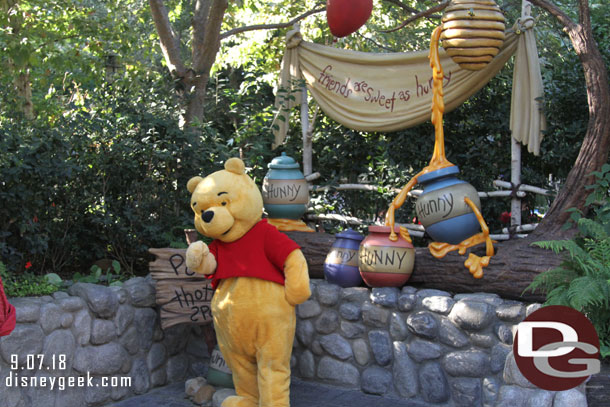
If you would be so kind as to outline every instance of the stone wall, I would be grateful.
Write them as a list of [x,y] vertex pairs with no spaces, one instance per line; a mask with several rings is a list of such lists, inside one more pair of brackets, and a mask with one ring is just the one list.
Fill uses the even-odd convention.
[[[0,404],[4,407],[68,407],[97,406],[145,392],[152,388],[206,373],[208,364],[208,352],[200,327],[180,325],[161,330],[155,303],[155,288],[150,278],[135,277],[120,287],[107,287],[85,283],[74,284],[67,292],[56,292],[51,296],[8,299],[16,308],[17,326],[11,334],[0,339]],[[119,380],[122,376],[131,378],[130,386],[103,387],[103,380]],[[13,385],[22,377],[37,379],[36,386],[20,387]],[[83,387],[70,387],[69,377],[74,377],[72,385],[77,385],[79,376],[83,378]],[[11,368],[16,359],[19,365],[16,370]],[[64,389],[59,388],[62,379]],[[54,387],[51,391],[52,379]]]
[[445,291],[409,288],[342,288],[322,280],[312,280],[312,298],[297,308],[297,329],[292,361],[293,374],[304,379],[324,382],[350,388],[358,388],[366,393],[413,400],[424,405],[459,406],[477,407],[482,406],[582,407],[587,405],[583,387],[562,392],[550,392],[537,388],[521,375],[512,356],[513,335],[516,325],[530,313],[539,308],[539,304],[528,305],[515,301],[504,300],[497,295],[481,293],[452,295]]

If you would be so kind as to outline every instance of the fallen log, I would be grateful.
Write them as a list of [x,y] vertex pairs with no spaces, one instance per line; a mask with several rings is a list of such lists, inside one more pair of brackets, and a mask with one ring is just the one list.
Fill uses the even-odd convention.
[[[440,259],[434,258],[425,246],[416,248],[414,271],[408,283],[419,288],[432,288],[457,293],[484,292],[495,293],[504,298],[532,301],[544,301],[544,296],[539,292],[522,293],[538,274],[559,265],[562,258],[551,251],[530,246],[534,240],[527,238],[507,241],[495,244],[496,253],[488,267],[484,268],[484,278],[474,279],[464,265],[467,256],[459,256],[455,251]],[[323,266],[325,258],[335,240],[334,235],[323,233],[284,232],[300,245],[308,263],[311,278],[324,278]],[[473,253],[484,256],[484,247],[475,247]]]

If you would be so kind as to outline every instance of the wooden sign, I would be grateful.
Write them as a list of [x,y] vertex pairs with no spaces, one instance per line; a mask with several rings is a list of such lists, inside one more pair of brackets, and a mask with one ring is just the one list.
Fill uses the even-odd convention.
[[210,304],[213,294],[213,290],[211,286],[211,281],[187,268],[185,257],[186,249],[159,248],[161,249],[149,249],[150,253],[156,256],[155,261],[149,264],[149,269],[156,284],[156,302],[160,306],[161,326],[164,329],[177,324],[186,323],[205,325],[213,323]]

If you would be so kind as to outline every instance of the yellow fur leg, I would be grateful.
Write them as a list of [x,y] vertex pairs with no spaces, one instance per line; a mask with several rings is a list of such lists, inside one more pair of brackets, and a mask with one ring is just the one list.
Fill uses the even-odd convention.
[[224,400],[221,406],[222,407],[258,407],[258,404],[247,398],[239,396],[230,396]]

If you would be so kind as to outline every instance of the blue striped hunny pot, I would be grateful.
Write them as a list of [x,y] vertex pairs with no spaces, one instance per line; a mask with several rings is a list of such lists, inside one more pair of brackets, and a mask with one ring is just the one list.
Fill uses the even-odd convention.
[[415,206],[418,219],[425,228],[429,236],[435,241],[453,244],[457,244],[476,234],[480,231],[480,225],[475,215],[471,209],[464,201],[464,197],[469,197],[480,210],[480,200],[476,189],[468,183],[457,178],[460,169],[456,166],[450,166],[421,175],[417,182],[423,185],[423,192],[417,199]]
[[262,192],[264,208],[270,218],[277,219],[288,219],[297,220],[301,218],[305,212],[309,201],[309,188],[308,184],[299,168],[299,164],[292,158],[282,152],[281,156],[274,158],[268,165],[269,170],[263,181]]
[[333,244],[328,254],[324,263],[324,273],[327,281],[345,288],[350,287],[356,287],[362,285],[363,281],[358,266],[358,255],[360,243],[365,238],[361,234],[351,229],[348,229],[336,235],[336,240]]

